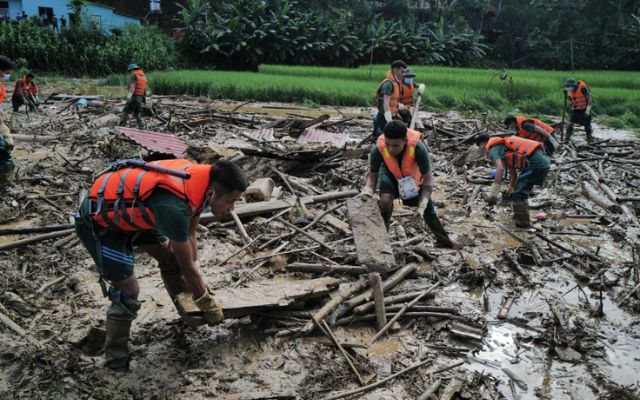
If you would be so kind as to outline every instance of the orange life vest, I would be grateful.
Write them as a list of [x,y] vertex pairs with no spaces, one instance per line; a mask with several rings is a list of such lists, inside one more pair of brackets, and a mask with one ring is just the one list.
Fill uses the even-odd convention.
[[555,131],[553,127],[537,119],[523,117],[518,115],[516,118],[516,129],[518,136],[539,142],[546,142],[547,138],[541,134],[537,132],[530,132],[524,129],[523,124],[526,122],[531,122],[535,125],[541,128],[553,136]]
[[582,89],[585,88],[589,90],[589,86],[582,80],[577,80],[578,85],[576,89],[568,94],[570,98],[572,105],[572,110],[585,110],[588,105],[588,97],[582,93]]
[[144,201],[150,197],[156,188],[168,190],[180,198],[187,200],[190,207],[191,214],[195,215],[202,211],[206,191],[208,187],[211,165],[195,164],[185,159],[152,161],[151,164],[175,170],[189,172],[190,179],[184,179],[168,174],[136,167],[126,167],[105,173],[99,176],[92,185],[89,195],[91,202],[91,214],[94,221],[101,226],[112,230],[132,232],[155,230],[155,219],[151,210],[145,206]]
[[0,106],[2,102],[3,103],[6,96],[6,89],[4,84],[2,83],[0,83]]
[[146,96],[147,79],[142,69],[138,69],[133,71],[130,73],[136,76],[136,83],[134,91],[134,94],[140,96]]
[[37,94],[37,87],[34,81],[28,83],[26,76],[24,76],[17,80],[14,87],[14,95],[16,95],[20,89],[18,86],[21,84],[21,91],[23,96],[31,95],[34,96]]
[[394,118],[398,113],[398,105],[403,92],[403,83],[396,80],[391,71],[388,71],[385,79],[381,83],[378,88],[376,92],[376,106],[383,101],[384,97],[381,93],[382,86],[389,80],[393,85],[393,91],[390,97],[389,104],[389,110]]
[[508,137],[491,137],[487,143],[486,148],[487,152],[489,152],[491,148],[499,144],[505,145],[508,149],[505,153],[506,164],[510,168],[520,169],[521,170],[526,168],[527,162],[527,156],[532,155],[535,151],[543,146],[540,142],[515,136],[510,136]]
[[416,148],[421,139],[421,134],[415,130],[407,129],[407,142],[403,156],[402,161],[400,166],[397,158],[390,153],[386,146],[384,135],[380,135],[377,140],[377,146],[383,158],[385,165],[395,178],[399,180],[404,177],[412,177],[415,182],[417,187],[419,188],[422,182],[422,175],[420,171],[419,166],[416,161]]
[[412,82],[411,85],[407,85],[403,82],[401,85],[402,90],[400,95],[399,102],[403,104],[407,107],[412,107],[414,106],[414,102],[413,95],[415,90],[415,86]]

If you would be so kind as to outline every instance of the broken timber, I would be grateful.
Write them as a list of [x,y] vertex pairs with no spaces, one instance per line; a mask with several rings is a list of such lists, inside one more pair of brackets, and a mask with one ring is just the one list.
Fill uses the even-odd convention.
[[360,196],[347,200],[347,207],[350,223],[354,238],[359,263],[372,271],[386,273],[393,269],[395,265],[395,261],[388,234],[385,227],[377,202],[374,198],[365,196]]

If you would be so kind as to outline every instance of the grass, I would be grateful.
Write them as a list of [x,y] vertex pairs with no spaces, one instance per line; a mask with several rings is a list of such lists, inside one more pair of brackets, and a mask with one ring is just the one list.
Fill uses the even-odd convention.
[[[487,111],[497,115],[512,113],[524,113],[535,116],[562,115],[562,83],[569,75],[584,80],[590,85],[594,99],[593,113],[598,118],[611,126],[640,129],[640,72],[582,71],[575,73],[559,71],[521,70],[506,71],[508,79],[501,79],[499,70],[418,66],[413,68],[417,74],[415,81],[426,83],[426,97],[423,103],[425,109],[433,111],[455,110],[462,111]],[[187,94],[223,99],[294,102],[343,106],[373,106],[376,88],[388,69],[387,65],[376,65],[354,69],[344,68],[262,65],[258,73],[225,71],[175,71],[150,73],[150,85],[155,94]],[[126,75],[114,75],[103,79],[102,84],[121,85],[128,83]]]

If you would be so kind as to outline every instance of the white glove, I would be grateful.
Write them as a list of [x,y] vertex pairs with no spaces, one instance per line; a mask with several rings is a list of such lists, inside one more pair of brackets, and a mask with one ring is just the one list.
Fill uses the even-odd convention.
[[497,202],[497,198],[500,188],[500,184],[496,182],[492,182],[490,193],[486,200],[487,204],[491,206],[496,204]]
[[391,122],[393,120],[392,113],[389,111],[388,111],[384,113],[384,117],[387,123]]
[[362,188],[361,194],[362,196],[371,197],[373,197],[374,193],[374,192],[373,188],[366,186]]
[[592,106],[591,105],[587,106],[587,107],[585,111],[585,115],[588,116],[590,115],[591,110]]
[[425,95],[424,94],[425,88],[425,84],[419,84],[418,87],[418,94],[421,96]]
[[132,94],[133,95],[131,92],[127,94],[127,102],[130,102],[132,98]]
[[417,216],[421,217],[422,218],[423,217],[426,210],[427,206],[429,202],[429,198],[426,197],[421,199],[418,207],[416,211]]
[[403,103],[399,103],[398,105],[398,109],[400,110],[404,110],[406,108],[404,104]]

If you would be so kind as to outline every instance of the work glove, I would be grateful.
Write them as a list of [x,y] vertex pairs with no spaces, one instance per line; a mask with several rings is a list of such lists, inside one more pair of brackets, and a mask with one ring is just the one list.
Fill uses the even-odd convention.
[[392,113],[389,111],[388,111],[384,113],[384,117],[387,123],[391,122],[393,120]]
[[429,202],[429,198],[427,197],[421,199],[417,209],[416,212],[416,216],[422,218],[423,218]]
[[487,204],[491,206],[495,205],[497,203],[497,199],[500,187],[500,184],[496,182],[492,182],[490,193],[486,200]]
[[425,84],[419,84],[418,87],[418,94],[421,96],[425,95],[424,94],[425,88]]
[[585,115],[588,116],[590,115],[592,106],[590,105],[588,106],[587,107],[585,111]]
[[128,93],[127,96],[127,102],[130,102],[132,98],[133,93],[132,95],[132,93]]
[[403,103],[399,103],[398,105],[398,109],[401,110],[405,110],[406,108],[406,107]]
[[194,302],[199,309],[203,311],[203,315],[208,325],[213,326],[221,323],[224,319],[223,313],[220,307],[216,303],[213,297],[208,290],[199,298],[194,300]]
[[503,190],[502,195],[503,199],[510,199],[513,193],[515,188],[513,186],[509,186],[507,189]]

